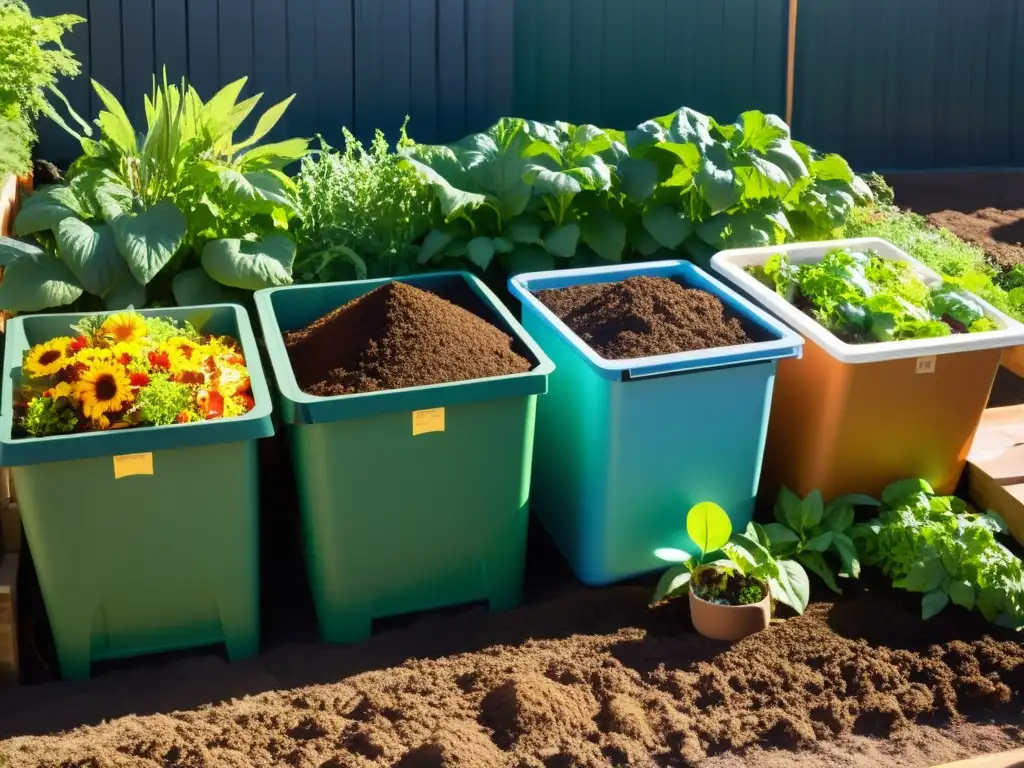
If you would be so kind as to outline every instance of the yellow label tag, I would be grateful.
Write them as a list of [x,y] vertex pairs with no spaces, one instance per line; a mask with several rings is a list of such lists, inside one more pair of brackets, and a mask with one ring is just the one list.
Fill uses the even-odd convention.
[[916,363],[916,373],[921,374],[930,374],[935,372],[936,360],[936,355],[930,355],[917,358]]
[[433,409],[421,410],[413,412],[412,417],[412,432],[414,436],[435,432],[443,432],[445,429],[445,408],[435,408]]
[[115,480],[134,475],[153,475],[153,455],[151,452],[122,455],[113,457],[113,466]]

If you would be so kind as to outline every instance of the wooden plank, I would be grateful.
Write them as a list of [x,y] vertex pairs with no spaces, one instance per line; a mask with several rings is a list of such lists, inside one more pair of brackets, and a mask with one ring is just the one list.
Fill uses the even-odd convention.
[[218,0],[187,0],[188,24],[189,79],[203,100],[209,100],[217,91],[221,84],[218,43],[219,25]]
[[970,498],[982,509],[990,509],[999,513],[1006,521],[1014,538],[1024,545],[1024,404],[985,410],[968,457],[968,477]]
[[317,101],[317,130],[337,142],[342,126],[355,127],[354,111],[353,8],[352,0],[315,0],[314,5],[315,28],[314,33],[316,60],[316,79],[314,91]]
[[17,626],[17,580],[19,557],[17,553],[0,554],[0,685],[12,685],[18,683],[19,673],[18,637]]
[[185,3],[180,0],[153,0],[154,52],[156,71],[160,77],[165,68],[170,82],[177,83],[188,75],[188,27]]
[[121,48],[123,64],[124,96],[122,103],[136,131],[145,131],[146,122],[144,96],[152,91],[153,77],[157,72],[154,55],[154,33],[153,4],[152,0],[132,0],[122,3],[121,14]]
[[[280,0],[253,0],[253,43],[255,55],[253,65],[252,92],[265,94],[259,106],[260,113],[291,95],[288,80],[288,21],[286,4]],[[274,141],[286,138],[285,121],[281,120],[264,141]]]
[[438,0],[437,11],[437,56],[438,142],[449,142],[460,138],[467,132],[466,89],[465,0]]

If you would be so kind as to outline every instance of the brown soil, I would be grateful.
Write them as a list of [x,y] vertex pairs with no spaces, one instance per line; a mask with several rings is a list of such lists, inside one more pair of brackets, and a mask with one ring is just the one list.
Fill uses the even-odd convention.
[[328,396],[411,387],[520,373],[530,370],[532,363],[513,349],[513,338],[472,312],[433,293],[401,282],[390,282],[342,306],[303,329],[285,334],[285,341],[299,387],[311,395]]
[[632,277],[620,282],[584,285],[539,291],[537,298],[603,357],[609,359],[629,359],[741,344],[751,342],[738,318],[727,315],[721,300],[707,292],[686,287],[670,279],[651,277]]
[[985,250],[993,261],[1005,270],[1024,261],[1024,172],[993,173],[895,174],[888,179],[894,188],[898,205],[924,215],[932,225],[948,229],[961,238]]
[[[0,744],[14,767],[161,766],[297,766],[301,768],[362,768],[397,765],[406,768],[522,768],[701,765],[710,768],[749,766],[924,766],[1024,744],[1020,715],[1024,696],[1024,648],[1010,633],[996,634],[975,616],[953,608],[924,625],[919,619],[919,596],[867,591],[836,604],[814,603],[803,617],[783,621],[729,648],[693,633],[684,599],[653,610],[645,609],[649,587],[582,590],[507,614],[436,618],[353,647],[302,646],[262,659],[254,696],[170,714],[134,715],[57,735],[12,738]],[[112,690],[88,700],[84,687],[59,684],[0,694],[0,733],[24,733],[74,702],[93,723],[108,715]],[[168,697],[186,676],[177,668],[160,679],[134,672],[122,678],[120,687]],[[208,687],[213,674],[208,667],[192,675]],[[223,677],[247,669],[244,664],[224,665]],[[405,653],[419,658],[388,668]],[[317,684],[286,688],[311,676]],[[235,680],[228,696],[245,689]]]

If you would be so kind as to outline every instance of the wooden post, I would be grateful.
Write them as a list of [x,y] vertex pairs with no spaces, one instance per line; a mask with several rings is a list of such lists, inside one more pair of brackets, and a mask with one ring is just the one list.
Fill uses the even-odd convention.
[[798,7],[798,0],[789,0],[789,16],[787,50],[786,93],[786,121],[792,128],[794,101],[795,62]]

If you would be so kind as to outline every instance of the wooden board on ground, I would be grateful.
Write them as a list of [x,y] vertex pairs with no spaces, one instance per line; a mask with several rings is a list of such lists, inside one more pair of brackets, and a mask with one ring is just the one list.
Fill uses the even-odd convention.
[[21,525],[19,508],[9,468],[0,468],[0,545],[0,552],[19,552],[21,548]]
[[17,684],[19,671],[16,591],[19,557],[17,553],[0,554],[0,608],[0,686]]
[[1005,407],[988,409],[984,413],[968,457],[968,480],[971,499],[983,510],[994,510],[1005,519],[1014,537],[1024,545],[1024,404]]
[[935,768],[1017,768],[1024,765],[1024,749],[1017,749],[1007,752],[983,756],[941,765]]

